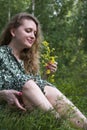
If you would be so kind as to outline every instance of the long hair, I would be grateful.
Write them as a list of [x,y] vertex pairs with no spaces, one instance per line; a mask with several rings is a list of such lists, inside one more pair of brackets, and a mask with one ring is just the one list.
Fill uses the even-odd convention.
[[11,29],[14,28],[16,29],[17,28],[21,25],[22,25],[22,21],[26,19],[31,20],[33,20],[35,23],[37,27],[36,41],[35,42],[31,48],[27,49],[25,49],[21,52],[20,57],[24,62],[24,66],[26,73],[31,73],[36,74],[39,70],[39,57],[40,59],[39,55],[40,57],[39,51],[40,53],[40,46],[43,38],[42,36],[41,27],[39,21],[33,16],[25,12],[17,14],[10,20],[10,21],[7,25],[3,32],[2,33],[0,39],[0,46],[4,45],[8,45],[11,41],[12,40],[12,36],[10,32]]

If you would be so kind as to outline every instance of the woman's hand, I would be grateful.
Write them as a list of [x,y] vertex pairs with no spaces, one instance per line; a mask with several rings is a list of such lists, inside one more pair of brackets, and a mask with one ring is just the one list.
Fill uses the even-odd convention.
[[58,67],[57,68],[57,64],[59,63],[55,62],[54,63],[48,62],[46,66],[46,68],[42,76],[43,79],[47,79],[51,74],[56,72]]
[[18,99],[21,98],[22,94],[21,92],[11,89],[12,90],[1,90],[0,93],[0,98],[1,96],[2,100],[4,100],[9,104],[7,105],[14,106],[15,106],[20,109],[24,111],[26,111],[26,110],[19,101]]
[[53,73],[57,71],[57,64],[59,63],[55,62],[54,63],[48,62],[46,68],[47,69],[49,69],[51,73]]

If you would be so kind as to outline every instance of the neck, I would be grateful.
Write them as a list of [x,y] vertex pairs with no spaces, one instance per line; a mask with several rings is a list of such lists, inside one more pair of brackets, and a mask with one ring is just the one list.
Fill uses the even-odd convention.
[[13,42],[10,42],[9,46],[12,50],[12,52],[18,61],[19,59],[20,61],[20,54],[22,50],[18,45]]

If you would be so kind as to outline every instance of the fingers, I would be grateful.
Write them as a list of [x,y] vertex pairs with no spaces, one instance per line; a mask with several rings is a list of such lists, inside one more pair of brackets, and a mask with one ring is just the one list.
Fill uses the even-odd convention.
[[50,65],[54,67],[57,67],[58,63],[57,62],[51,63],[49,61],[48,65]]
[[22,92],[20,92],[16,90],[11,90],[11,91],[14,95],[21,96],[22,96]]
[[15,106],[20,109],[24,111],[26,111],[26,110],[20,103],[16,97],[17,96],[13,96],[9,101],[8,99],[8,103],[11,107],[15,107]]
[[19,102],[17,98],[15,98],[15,105],[19,108],[24,111],[26,111],[26,110]]
[[57,64],[59,63],[55,62],[53,63],[55,64],[53,64],[49,62],[47,66],[46,67],[48,70],[49,68],[51,72],[56,72],[57,70]]
[[10,90],[8,91],[7,89],[6,98],[6,99],[9,105],[11,106],[15,106],[22,110],[26,111],[26,110],[21,104],[19,101],[19,97],[21,99],[22,94],[23,93],[15,90]]

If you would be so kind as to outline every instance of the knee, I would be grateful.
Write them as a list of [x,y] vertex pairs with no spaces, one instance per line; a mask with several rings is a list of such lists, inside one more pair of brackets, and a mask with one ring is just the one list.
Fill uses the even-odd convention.
[[34,87],[35,85],[34,86],[35,82],[32,80],[28,80],[24,85],[22,91],[27,91],[36,87]]
[[27,81],[23,87],[22,91],[25,92],[26,91],[30,92],[34,92],[38,90],[39,89],[40,89],[38,85],[36,84],[34,80],[31,80]]
[[44,90],[45,94],[45,96],[49,97],[50,95],[50,97],[55,96],[57,96],[58,92],[57,93],[57,88],[48,86],[46,86]]

